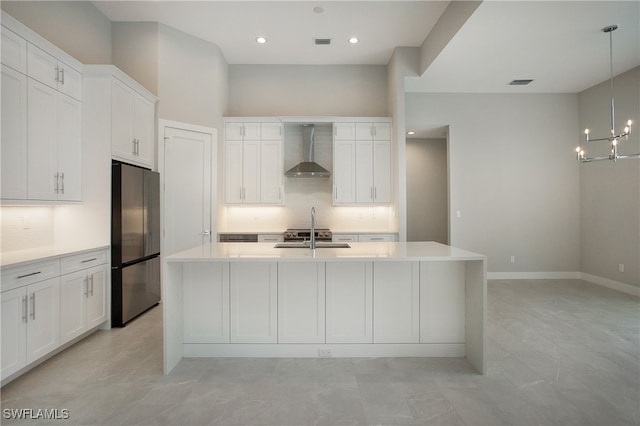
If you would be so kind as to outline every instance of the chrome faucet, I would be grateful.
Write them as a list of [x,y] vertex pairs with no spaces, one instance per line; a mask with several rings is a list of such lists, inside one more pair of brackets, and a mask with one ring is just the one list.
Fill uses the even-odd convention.
[[315,207],[311,207],[311,220],[310,241],[310,248],[313,250],[317,249],[316,248],[316,239],[315,234],[316,220],[316,216]]

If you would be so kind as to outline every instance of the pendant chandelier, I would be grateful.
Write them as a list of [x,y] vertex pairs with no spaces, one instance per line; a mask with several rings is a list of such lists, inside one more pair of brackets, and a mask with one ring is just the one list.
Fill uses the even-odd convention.
[[631,132],[632,121],[628,120],[625,127],[622,132],[617,134],[615,130],[615,113],[613,83],[613,62],[612,33],[619,27],[616,25],[611,25],[602,29],[602,32],[609,33],[610,43],[610,88],[611,100],[610,104],[611,126],[611,136],[594,139],[590,139],[590,132],[588,128],[584,130],[586,144],[592,142],[605,141],[609,141],[611,148],[608,156],[596,157],[589,157],[585,155],[585,152],[579,145],[576,149],[576,159],[582,163],[606,160],[613,160],[614,162],[620,159],[640,159],[640,154],[622,155],[618,154],[618,145],[623,140],[627,140]]

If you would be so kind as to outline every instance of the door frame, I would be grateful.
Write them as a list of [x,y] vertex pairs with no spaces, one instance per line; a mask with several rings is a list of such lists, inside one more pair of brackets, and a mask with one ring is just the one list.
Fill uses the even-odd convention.
[[165,176],[165,130],[170,128],[172,129],[183,130],[207,134],[211,135],[211,218],[209,226],[211,230],[211,237],[214,242],[217,238],[217,203],[218,199],[217,195],[218,189],[217,185],[218,167],[218,160],[217,129],[193,124],[164,119],[158,119],[158,170],[160,174],[160,185],[161,189],[160,193],[161,203],[161,227],[162,231],[161,238],[161,259],[164,260],[165,246],[165,230],[164,215],[165,184],[164,180]]

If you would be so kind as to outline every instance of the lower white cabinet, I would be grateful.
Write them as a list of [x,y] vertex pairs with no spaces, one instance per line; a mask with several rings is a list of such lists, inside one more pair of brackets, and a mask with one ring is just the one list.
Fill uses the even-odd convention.
[[229,343],[229,263],[215,263],[203,262],[201,263],[188,263],[184,265],[183,272],[183,303],[184,321],[183,325],[184,343]]
[[107,284],[107,265],[101,265],[92,268],[71,273],[61,277],[60,288],[60,345],[69,341],[107,320],[106,296]]
[[230,339],[231,343],[277,343],[277,262],[231,262],[230,267],[230,322],[231,334]]
[[278,343],[325,343],[325,264],[321,262],[286,262],[278,263]]
[[373,266],[373,279],[374,343],[419,343],[420,308],[419,303],[419,262],[376,262]]
[[465,343],[465,287],[466,273],[465,264],[461,262],[420,262],[420,343]]
[[373,343],[373,295],[372,262],[337,262],[326,264],[326,343]]
[[3,379],[12,374],[58,347],[59,343],[59,278],[52,278],[2,293],[2,346],[1,375]]

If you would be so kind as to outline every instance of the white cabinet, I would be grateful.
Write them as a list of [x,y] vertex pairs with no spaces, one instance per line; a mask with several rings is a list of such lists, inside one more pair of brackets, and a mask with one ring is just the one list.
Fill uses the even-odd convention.
[[390,123],[381,122],[377,123],[334,123],[334,204],[363,204],[390,203],[392,199],[392,188],[391,127]]
[[[1,198],[6,199],[22,200],[27,198],[28,147],[27,142],[27,76],[3,64],[1,80],[1,136],[2,140],[1,147]],[[5,32],[3,27],[2,52],[4,62],[5,48]]]
[[420,262],[420,343],[465,343],[465,289],[466,271],[464,262]]
[[373,304],[374,318],[374,343],[418,343],[420,336],[419,331],[420,319],[419,304],[420,300],[419,295],[420,288],[419,284],[419,262],[375,262],[373,273],[373,288],[374,300]]
[[82,65],[43,39],[26,31],[22,25],[6,15],[8,25],[20,34],[28,34],[28,40],[7,28],[2,27],[2,94],[2,199],[17,200],[60,201],[81,201],[81,121],[82,75],[80,71]]
[[277,262],[231,262],[230,267],[230,325],[231,331],[230,339],[231,343],[277,343]]
[[108,319],[107,302],[107,278],[106,251],[98,251],[62,259],[62,273],[69,271],[69,273],[62,275],[60,285],[60,344],[63,344],[98,326]]
[[278,343],[325,343],[325,264],[321,262],[283,262],[278,264]]
[[199,263],[188,263],[183,266],[183,306],[184,318],[183,327],[184,343],[229,343],[229,263],[216,263],[203,262]]
[[115,76],[112,80],[111,104],[112,124],[112,156],[117,159],[153,169],[155,153],[154,144],[155,126],[155,100],[144,96],[132,88],[130,82],[126,83]]
[[59,338],[58,334],[59,320],[59,278],[53,278],[1,293],[2,306],[2,360],[1,375],[3,379],[18,371],[22,368],[58,347]]
[[336,262],[326,264],[326,343],[373,343],[373,295],[372,262]]
[[225,127],[225,152],[224,159],[225,181],[225,202],[229,204],[283,204],[283,156],[282,125],[278,122],[226,122]]
[[81,101],[82,95],[82,74],[78,71],[47,52],[28,42],[27,47],[27,64],[28,76],[58,91],[76,99]]

